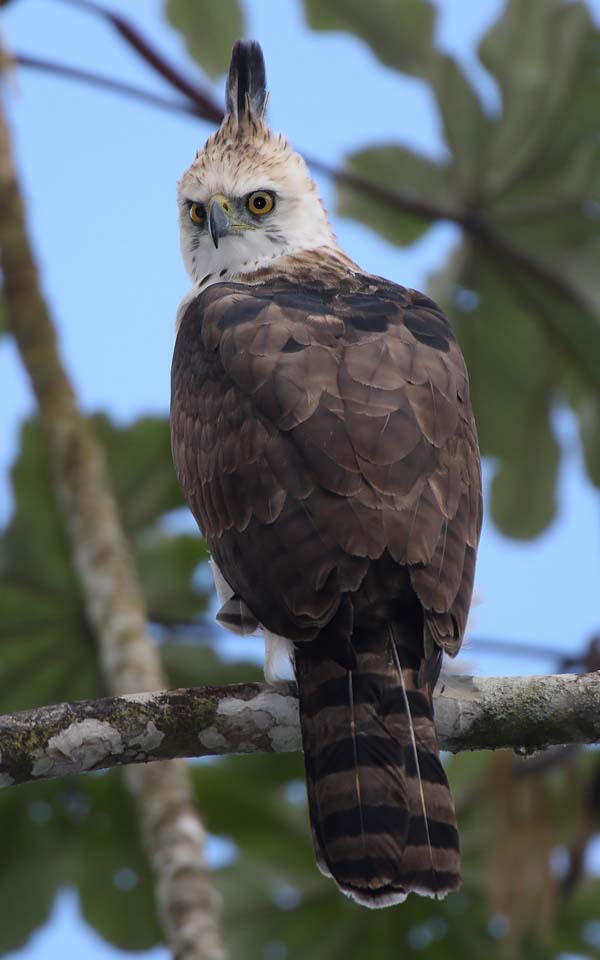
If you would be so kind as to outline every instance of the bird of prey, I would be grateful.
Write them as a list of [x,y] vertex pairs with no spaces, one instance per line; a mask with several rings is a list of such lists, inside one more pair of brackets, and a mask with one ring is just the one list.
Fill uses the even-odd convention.
[[317,864],[347,894],[365,906],[380,907],[402,902],[410,891],[440,898],[460,884],[459,844],[453,803],[437,746],[431,699],[444,652],[454,657],[462,641],[470,603],[482,513],[480,461],[465,364],[449,322],[429,297],[364,271],[340,249],[304,160],[266,123],[265,63],[258,43],[238,41],[233,50],[227,85],[225,117],[178,184],[182,254],[194,286],[180,307],[172,370],[171,445],[179,483],[211,551],[221,606],[219,621],[242,634],[265,633],[267,680],[272,679],[275,649],[289,649],[297,681],[310,817]]

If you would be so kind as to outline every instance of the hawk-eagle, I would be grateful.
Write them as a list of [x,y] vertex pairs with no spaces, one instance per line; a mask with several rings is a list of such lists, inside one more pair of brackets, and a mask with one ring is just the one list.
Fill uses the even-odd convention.
[[277,644],[289,647],[297,680],[311,824],[318,867],[359,903],[375,907],[401,902],[410,891],[441,897],[460,883],[459,847],[454,807],[437,746],[431,697],[445,651],[454,657],[462,641],[470,603],[482,511],[480,464],[465,364],[451,327],[438,306],[424,294],[362,271],[339,247],[303,158],[267,126],[264,60],[256,42],[236,43],[227,80],[227,115],[178,183],[183,259],[195,285],[181,304],[172,371],[172,447],[177,474],[188,503],[209,545],[222,604],[219,620],[240,633],[265,632],[268,668]]

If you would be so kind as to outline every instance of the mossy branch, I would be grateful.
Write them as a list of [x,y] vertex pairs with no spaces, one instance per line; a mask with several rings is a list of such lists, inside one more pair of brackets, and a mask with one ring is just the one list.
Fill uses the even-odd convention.
[[[187,688],[99,699],[43,707],[0,718],[0,787],[118,766],[176,758],[277,751],[284,752],[301,749],[295,684],[287,683],[272,686],[250,683],[216,687]],[[436,698],[436,724],[441,748],[452,751],[507,748],[529,754],[557,744],[588,744],[600,741],[600,673],[534,677],[480,678],[453,676],[441,680]]]

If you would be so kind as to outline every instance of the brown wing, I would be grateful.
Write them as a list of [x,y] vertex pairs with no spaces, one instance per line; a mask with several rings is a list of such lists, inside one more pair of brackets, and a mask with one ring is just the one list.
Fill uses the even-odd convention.
[[174,462],[187,500],[227,581],[260,622],[273,631],[293,639],[311,639],[333,618],[344,594],[359,588],[370,562],[387,551],[398,564],[408,567],[413,588],[423,605],[429,636],[453,655],[461,643],[471,597],[475,555],[481,522],[481,487],[478,449],[463,358],[447,320],[432,301],[420,294],[373,277],[347,274],[335,287],[320,287],[314,273],[305,280],[277,277],[255,286],[219,283],[198,296],[186,312],[179,330],[173,364],[172,425]]

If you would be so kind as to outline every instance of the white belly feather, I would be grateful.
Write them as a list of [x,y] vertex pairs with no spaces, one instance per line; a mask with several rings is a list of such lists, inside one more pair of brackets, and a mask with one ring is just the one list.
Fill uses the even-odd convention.
[[[265,650],[264,673],[266,682],[270,684],[283,680],[293,679],[293,642],[288,639],[273,633],[260,623],[252,635],[263,636],[265,644]],[[234,595],[234,591],[226,580],[215,561],[212,558],[209,562],[213,575],[216,591],[221,604],[225,604]]]

